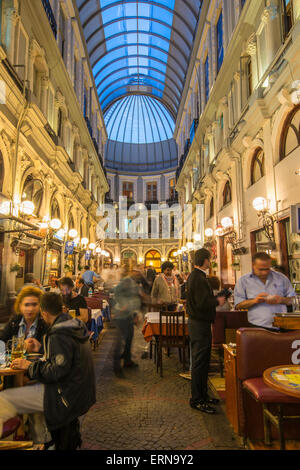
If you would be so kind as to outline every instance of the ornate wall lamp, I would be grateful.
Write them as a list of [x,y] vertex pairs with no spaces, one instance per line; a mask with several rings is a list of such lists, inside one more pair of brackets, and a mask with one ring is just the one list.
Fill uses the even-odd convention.
[[259,218],[259,223],[262,227],[266,236],[270,242],[274,243],[274,225],[275,217],[271,214],[269,210],[269,206],[268,202],[265,198],[261,197],[258,197],[253,200],[253,206],[256,211]]

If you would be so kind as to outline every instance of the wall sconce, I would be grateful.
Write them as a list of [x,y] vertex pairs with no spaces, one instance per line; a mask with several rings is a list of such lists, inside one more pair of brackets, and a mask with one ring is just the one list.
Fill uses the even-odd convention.
[[214,234],[214,232],[211,228],[207,228],[206,230],[205,228],[205,236],[208,238],[212,238]]
[[235,248],[237,243],[237,235],[236,231],[234,227],[233,219],[230,217],[225,217],[221,219],[221,224],[218,224],[215,231],[216,236],[220,237],[221,236],[225,236],[229,244],[231,244],[233,248]]
[[274,242],[274,216],[269,212],[268,201],[264,198],[262,197],[258,197],[253,200],[253,206],[256,211],[259,218],[259,223],[261,224],[267,238],[272,242]]

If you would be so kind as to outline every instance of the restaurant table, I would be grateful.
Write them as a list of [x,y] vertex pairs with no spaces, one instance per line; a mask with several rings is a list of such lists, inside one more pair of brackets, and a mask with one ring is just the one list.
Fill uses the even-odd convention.
[[273,322],[273,326],[288,330],[300,330],[300,313],[282,313],[284,314],[279,314],[275,315]]
[[13,369],[9,367],[5,367],[7,368],[0,368],[0,377],[11,376],[13,376],[14,377],[13,384],[14,387],[18,387],[23,386],[24,380],[24,375],[26,371],[17,369]]
[[93,336],[93,340],[97,340],[98,337],[103,328],[103,314],[101,310],[99,309],[91,309],[91,330],[94,334]]
[[263,374],[263,379],[266,384],[270,387],[280,392],[293,397],[300,399],[300,366],[294,365],[280,365],[282,366],[277,366],[266,369]]
[[[151,341],[153,336],[159,336],[160,332],[160,312],[148,312],[145,316],[145,321],[142,329],[142,333],[146,342],[150,342]],[[188,335],[188,327],[187,325],[188,319],[186,316],[185,321],[185,331],[187,337]],[[163,323],[162,328],[162,334],[166,333]],[[181,330],[181,335],[182,333],[182,327],[180,328],[179,326],[179,334]],[[171,313],[173,312],[168,312]]]

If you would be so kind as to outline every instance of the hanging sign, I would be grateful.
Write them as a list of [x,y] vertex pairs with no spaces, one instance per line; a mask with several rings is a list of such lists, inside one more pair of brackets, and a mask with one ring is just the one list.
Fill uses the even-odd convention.
[[64,253],[70,255],[72,255],[74,250],[74,242],[72,241],[67,241],[65,245],[65,249]]
[[187,253],[183,253],[182,256],[182,261],[184,262],[188,262],[188,254]]
[[91,256],[91,250],[87,250],[85,254],[85,260],[90,260]]

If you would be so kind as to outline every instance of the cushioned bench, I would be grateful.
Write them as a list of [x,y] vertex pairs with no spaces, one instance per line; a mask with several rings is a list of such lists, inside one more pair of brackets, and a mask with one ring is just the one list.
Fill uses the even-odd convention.
[[[236,339],[237,343],[237,365],[238,387],[239,419],[240,430],[242,435],[251,439],[259,439],[264,438],[266,446],[271,444],[271,439],[279,437],[281,450],[285,448],[285,439],[300,439],[300,421],[294,422],[290,425],[288,421],[300,418],[300,399],[283,394],[267,386],[263,380],[263,372],[268,368],[279,365],[292,363],[292,355],[294,351],[294,342],[300,338],[300,332],[273,332],[258,328],[242,328],[237,331]],[[271,428],[271,423],[275,426],[275,430]]]

